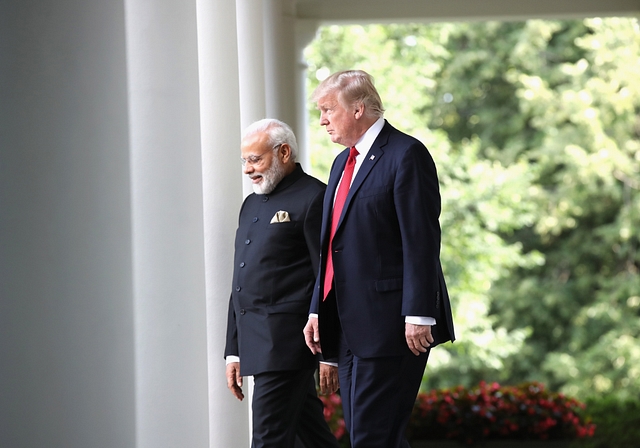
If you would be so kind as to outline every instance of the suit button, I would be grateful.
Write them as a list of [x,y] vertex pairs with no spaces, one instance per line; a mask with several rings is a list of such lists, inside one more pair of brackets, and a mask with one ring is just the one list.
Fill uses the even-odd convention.
[[241,287],[240,286],[236,286],[235,290],[238,292],[241,291]]
[[247,312],[243,309],[241,309],[240,312],[241,315],[245,315],[246,313]]
[[245,244],[247,245],[250,244],[251,240],[250,239],[246,239],[248,240],[245,240]]
[[260,219],[258,217],[254,217],[253,220],[254,223],[258,221]]
[[268,196],[264,196],[262,200],[262,202],[267,202],[269,200]]
[[245,267],[245,262],[242,262],[238,265],[242,268]]

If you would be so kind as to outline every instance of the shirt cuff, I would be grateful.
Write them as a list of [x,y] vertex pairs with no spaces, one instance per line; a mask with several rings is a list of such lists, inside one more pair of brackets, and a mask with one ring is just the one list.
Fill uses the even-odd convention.
[[320,361],[321,364],[329,365],[335,367],[339,366],[337,365],[339,364],[334,362]]
[[435,318],[422,316],[406,316],[405,319],[405,323],[408,323],[416,325],[427,325],[432,326],[436,325],[436,321]]
[[308,317],[311,318],[316,318],[316,319],[318,318],[318,314],[316,313],[310,313]]
[[239,356],[231,355],[230,355],[225,358],[226,359],[226,363],[227,365],[234,362],[240,362],[240,360]]

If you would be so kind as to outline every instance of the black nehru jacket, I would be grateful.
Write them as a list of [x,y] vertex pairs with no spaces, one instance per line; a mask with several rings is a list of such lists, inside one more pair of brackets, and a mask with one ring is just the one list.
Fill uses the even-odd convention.
[[[229,309],[225,357],[232,355],[239,356],[241,375],[245,376],[274,371],[315,368],[317,359],[306,346],[302,331],[307,321],[310,302],[318,268],[322,203],[326,185],[305,173],[297,163],[295,170],[283,179],[270,194],[250,194],[245,200],[240,211],[239,226],[236,233],[233,281]],[[280,211],[280,216],[288,215],[289,222],[271,222]]]

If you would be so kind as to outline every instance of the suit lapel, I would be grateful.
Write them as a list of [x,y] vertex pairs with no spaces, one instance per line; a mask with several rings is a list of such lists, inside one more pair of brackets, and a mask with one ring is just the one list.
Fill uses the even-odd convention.
[[[385,125],[371,147],[365,159],[359,169],[349,191],[336,231],[337,233],[350,207],[352,200],[355,196],[365,180],[371,171],[384,154],[383,147],[387,144],[389,136],[390,125],[386,122]],[[342,165],[343,169],[346,162],[346,158]],[[335,185],[333,190],[335,193]]]

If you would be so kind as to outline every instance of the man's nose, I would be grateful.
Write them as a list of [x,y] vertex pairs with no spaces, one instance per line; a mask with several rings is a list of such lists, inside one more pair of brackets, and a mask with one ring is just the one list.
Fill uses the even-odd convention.
[[254,170],[252,165],[248,163],[246,163],[243,167],[243,173],[245,174],[249,174],[253,172]]
[[327,125],[329,122],[326,117],[322,114],[321,113],[320,120],[320,125],[323,126]]

